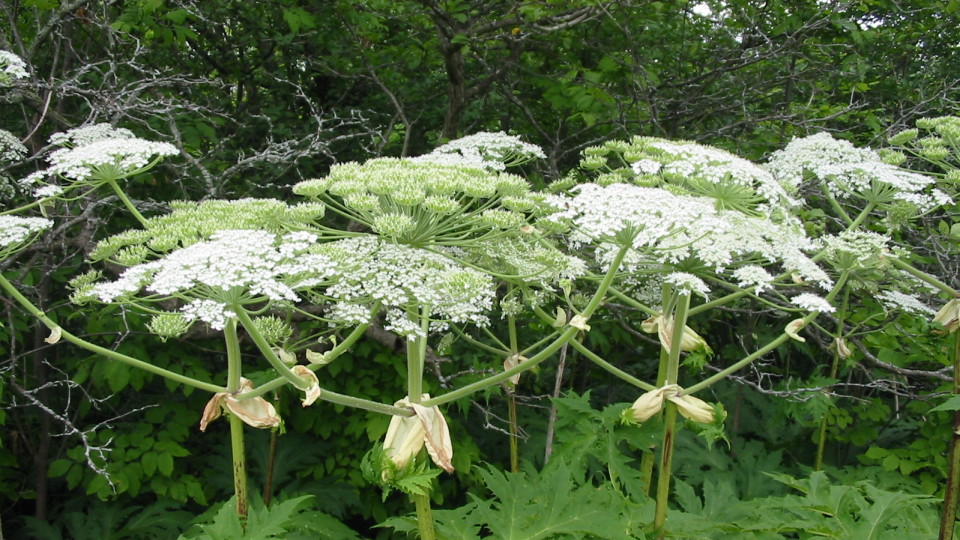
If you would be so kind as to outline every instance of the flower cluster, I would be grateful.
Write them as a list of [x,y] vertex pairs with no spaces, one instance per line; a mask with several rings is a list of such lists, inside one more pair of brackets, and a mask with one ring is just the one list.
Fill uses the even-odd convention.
[[0,129],[0,163],[5,162],[15,162],[25,157],[28,152],[26,148],[17,137],[8,131]]
[[8,84],[14,80],[28,77],[28,73],[26,63],[17,55],[5,50],[0,50],[0,85],[4,85]]
[[503,276],[511,276],[524,285],[551,290],[564,280],[573,280],[586,274],[586,264],[580,259],[522,237],[501,237],[480,243],[465,250],[460,250],[452,255],[473,265]]
[[208,239],[218,231],[247,229],[268,231],[274,233],[305,228],[313,221],[323,216],[325,208],[321,203],[307,203],[290,206],[278,200],[247,198],[233,201],[211,200],[199,202],[175,201],[170,203],[172,213],[148,219],[143,229],[129,230],[100,241],[90,255],[91,261],[110,260],[126,266],[138,264],[153,256],[191,245]]
[[813,311],[831,313],[835,311],[835,308],[824,298],[811,293],[802,293],[795,296],[791,299],[791,303],[800,308],[807,311]]
[[895,312],[904,312],[919,315],[933,316],[937,312],[927,305],[915,295],[903,293],[895,290],[888,289],[879,292],[876,296],[887,310]]
[[805,179],[805,173],[809,173],[817,180],[824,183],[831,195],[841,200],[857,198],[881,205],[887,205],[899,201],[915,206],[922,213],[935,207],[952,202],[950,197],[935,187],[937,182],[931,177],[904,170],[883,161],[878,153],[868,149],[861,149],[846,141],[834,139],[828,132],[793,140],[783,149],[772,154],[767,166],[777,179],[795,190],[799,190]]
[[178,154],[176,147],[168,143],[154,142],[136,138],[124,138],[122,139],[104,139],[73,148],[63,148],[52,153],[48,159],[51,164],[48,172],[55,174],[72,181],[97,180],[117,180],[132,176],[148,169],[152,162],[161,158]]
[[38,233],[51,227],[53,222],[44,218],[9,216],[11,215],[0,215],[0,255],[5,258],[16,251],[33,236]]
[[388,243],[373,237],[357,237],[325,244],[317,251],[332,260],[337,272],[327,288],[316,293],[334,302],[328,314],[329,318],[340,324],[358,324],[370,322],[373,306],[378,303],[386,312],[386,328],[412,340],[425,336],[424,330],[414,319],[418,314],[418,309],[426,309],[435,321],[431,326],[439,331],[448,322],[484,325],[488,323],[487,312],[492,308],[495,290],[492,278],[478,271],[463,267],[445,257],[422,249]]
[[[137,175],[150,169],[162,159],[179,153],[175,146],[168,143],[155,142],[135,137],[129,130],[114,127],[107,124],[98,124],[55,134],[51,138],[52,143],[62,147],[49,155],[47,159],[50,165],[47,169],[33,173],[19,182],[24,186],[32,186],[49,177],[58,177],[77,185],[87,185],[96,186]],[[34,196],[42,198],[59,195],[63,190],[57,186],[42,186],[34,190]]]
[[[744,212],[767,214],[795,205],[796,202],[769,172],[749,161],[720,149],[687,141],[672,141],[659,138],[638,136],[628,141],[611,141],[603,145],[586,149],[581,166],[589,170],[610,170],[596,179],[601,184],[631,181],[642,186],[652,187],[670,185],[675,192],[712,198],[718,208],[734,209]],[[629,168],[615,168],[618,163],[626,164]]]
[[517,137],[502,133],[480,132],[447,143],[437,148],[431,153],[414,158],[414,161],[428,162],[449,165],[461,165],[470,166],[497,171],[510,167],[520,165],[536,158],[546,158],[540,147],[524,142]]
[[[905,152],[925,162],[941,172],[931,174],[942,175],[952,189],[950,193],[956,193],[956,186],[960,184],[960,116],[944,116],[929,118],[922,118],[916,121],[917,128],[905,130],[891,137],[889,142],[900,149],[889,151],[883,156],[887,161],[899,165],[908,159]],[[920,137],[922,129],[926,136]]]
[[379,158],[361,164],[352,162],[333,166],[328,176],[299,183],[292,188],[296,194],[320,199],[355,220],[368,226],[376,233],[400,242],[415,244],[441,241],[448,237],[462,238],[480,235],[495,229],[517,228],[525,222],[524,213],[536,205],[529,197],[530,185],[519,176],[503,173],[491,173],[471,166],[449,165],[405,159]]
[[821,249],[821,257],[839,269],[856,269],[873,268],[880,264],[885,256],[889,254],[888,244],[891,239],[887,236],[867,231],[843,231],[838,235],[827,235],[819,238],[817,242]]
[[54,133],[50,138],[51,144],[66,148],[74,148],[94,143],[102,140],[117,139],[131,139],[135,138],[134,133],[128,129],[115,127],[107,123],[99,123],[72,129],[62,132]]
[[[573,189],[573,196],[555,196],[548,201],[558,211],[543,219],[573,225],[569,237],[573,244],[598,243],[597,257],[605,265],[620,246],[629,245],[635,249],[624,261],[624,271],[641,271],[650,265],[676,265],[693,263],[709,271],[720,273],[742,266],[762,266],[779,263],[785,271],[794,272],[804,279],[829,287],[832,280],[805,253],[813,248],[812,242],[793,225],[776,223],[766,218],[749,216],[736,211],[718,210],[709,199],[673,194],[664,189],[648,188],[625,184],[600,185],[584,184]],[[770,283],[763,277],[749,283],[754,286]]]
[[266,301],[295,302],[300,299],[296,291],[317,285],[334,273],[334,263],[326,256],[315,253],[317,236],[303,231],[279,235],[265,231],[247,230],[225,230],[214,233],[210,239],[173,252],[160,259],[130,267],[116,281],[91,284],[75,295],[76,300],[96,300],[107,303],[119,301],[134,301],[133,296],[143,289],[152,294],[147,300],[175,297],[186,303],[180,310],[187,320],[201,320],[220,330],[239,306]]

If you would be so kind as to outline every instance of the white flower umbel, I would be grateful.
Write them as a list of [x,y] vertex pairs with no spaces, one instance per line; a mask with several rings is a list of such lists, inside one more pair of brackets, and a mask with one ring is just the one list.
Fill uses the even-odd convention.
[[335,262],[336,273],[327,289],[316,291],[335,303],[327,315],[336,323],[352,325],[369,321],[373,304],[378,303],[386,310],[386,327],[397,333],[410,339],[424,337],[422,328],[409,317],[418,315],[417,309],[426,309],[435,322],[434,327],[439,329],[447,322],[486,325],[495,294],[494,285],[490,277],[480,272],[461,266],[446,258],[428,251],[407,246],[388,243],[373,237],[358,237],[325,244],[318,251]]
[[772,154],[766,166],[778,180],[798,191],[805,180],[805,172],[824,184],[832,195],[841,201],[856,198],[883,205],[896,201],[902,201],[914,205],[922,213],[935,207],[952,202],[950,197],[938,189],[934,178],[904,170],[883,161],[879,154],[871,150],[858,148],[849,142],[835,139],[827,132],[793,140],[783,149]]
[[461,250],[451,253],[451,257],[460,260],[465,260],[473,265],[503,276],[511,276],[527,285],[551,290],[564,280],[574,280],[586,274],[586,264],[582,260],[523,237],[501,237],[472,246],[467,250]]
[[775,277],[762,267],[755,265],[749,265],[738,268],[733,271],[732,276],[737,282],[738,286],[745,288],[753,287],[755,294],[759,294],[769,288]]
[[652,137],[637,136],[627,141],[609,141],[600,146],[586,148],[580,168],[597,175],[595,182],[602,184],[629,182],[646,187],[670,186],[673,193],[711,198],[718,209],[733,209],[753,215],[775,216],[779,219],[790,219],[787,209],[798,204],[768,171],[749,161],[724,150],[688,141],[674,141]]
[[78,299],[95,299],[102,302],[133,301],[133,296],[142,290],[155,295],[147,299],[177,298],[187,303],[181,309],[186,318],[203,320],[215,328],[222,329],[227,319],[236,315],[231,309],[247,304],[258,304],[266,301],[297,302],[300,298],[296,291],[316,286],[334,273],[334,262],[327,257],[316,253],[316,237],[308,233],[291,233],[283,235],[253,230],[227,230],[214,233],[210,239],[173,252],[158,260],[133,266],[125,271],[117,281],[94,284],[80,294]]
[[177,148],[169,143],[155,142],[137,138],[110,138],[100,140],[72,148],[66,148],[53,152],[48,159],[51,164],[49,172],[72,181],[118,180],[138,174],[149,168],[155,161],[178,153]]
[[24,158],[29,153],[27,149],[15,135],[3,129],[0,129],[0,165],[12,162],[16,162]]
[[[748,199],[753,196],[758,198],[756,204],[765,205],[791,206],[797,203],[770,173],[752,162],[720,149],[687,141],[672,141],[654,138],[639,138],[634,141],[634,145],[645,149],[644,155],[654,155],[656,160],[663,164],[659,172],[667,181],[690,189],[694,195],[713,197],[719,204],[724,204],[724,197],[736,194],[725,193],[723,188],[727,185],[739,186],[748,190],[738,195]],[[733,200],[734,208],[738,207]]]
[[134,133],[128,129],[115,127],[107,123],[100,123],[72,129],[62,132],[54,133],[50,138],[50,142],[58,146],[72,148],[82,146],[106,139],[130,139],[135,138]]
[[725,273],[741,266],[766,266],[777,264],[783,267],[776,272],[791,271],[828,289],[832,282],[828,275],[806,255],[813,245],[796,226],[785,223],[776,223],[764,217],[752,217],[737,211],[717,209],[709,198],[675,195],[664,189],[618,184],[604,186],[585,184],[574,188],[572,197],[558,196],[548,200],[558,211],[545,220],[568,224],[572,227],[569,238],[574,246],[590,243],[597,244],[596,255],[602,267],[608,265],[618,246],[631,245],[635,249],[625,257],[624,271],[645,271],[658,265],[679,265],[693,263],[714,273]]
[[0,216],[0,255],[4,258],[15,252],[26,243],[35,235],[51,227],[53,222],[45,218],[25,217],[5,215]]
[[294,186],[294,193],[319,199],[335,210],[368,227],[377,234],[398,242],[420,245],[430,243],[461,243],[486,235],[497,234],[506,229],[517,229],[525,223],[525,214],[536,205],[530,197],[530,186],[522,177],[505,173],[493,173],[471,166],[449,165],[405,159],[379,158],[362,163],[345,163],[332,167],[327,177],[305,181]]
[[709,288],[703,280],[692,274],[684,272],[673,272],[664,277],[664,282],[671,284],[676,289],[687,295],[694,293],[704,297],[708,296],[709,292]]
[[256,199],[248,198],[233,201],[219,200],[209,200],[200,202],[174,201],[170,203],[171,213],[147,219],[144,228],[126,231],[100,241],[90,255],[91,260],[108,260],[129,266],[145,261],[150,255],[164,253],[210,239],[216,232],[224,230],[261,230],[279,234],[286,230],[308,227],[313,221],[324,214],[324,206],[319,203],[305,203],[291,206],[274,199]]
[[0,85],[7,85],[14,80],[28,77],[29,75],[25,61],[17,55],[11,52],[4,50],[0,50]]
[[852,230],[843,232],[838,235],[827,235],[819,238],[817,242],[821,247],[821,256],[839,269],[846,269],[871,268],[877,266],[889,253],[888,244],[890,237],[867,231]]
[[541,148],[525,142],[514,136],[508,135],[502,132],[481,132],[446,143],[430,153],[413,159],[417,161],[421,161],[451,165],[461,165],[472,166],[494,170],[503,170],[508,167],[520,165],[534,159],[546,157]]
[[904,312],[917,315],[922,315],[931,316],[936,315],[936,311],[924,303],[921,299],[914,295],[907,294],[893,290],[883,290],[877,294],[877,297],[888,311],[897,312]]
[[802,293],[791,298],[791,303],[802,309],[809,311],[814,311],[826,313],[830,313],[835,311],[835,308],[824,298],[811,293]]

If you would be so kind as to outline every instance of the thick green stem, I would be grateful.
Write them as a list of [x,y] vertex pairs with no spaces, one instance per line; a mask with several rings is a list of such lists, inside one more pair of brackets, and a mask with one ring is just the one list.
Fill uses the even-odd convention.
[[[654,390],[656,387],[632,376],[608,362],[577,340],[569,342],[573,347],[587,358],[600,367],[617,377],[633,385],[646,391]],[[546,323],[552,322],[552,318],[539,307],[535,307],[534,312]]]
[[876,204],[871,202],[867,204],[857,217],[857,218],[848,224],[848,230],[853,230],[859,227],[869,216],[869,215],[876,206]]
[[[415,341],[411,340],[407,340],[407,387],[408,399],[410,403],[420,403],[423,392],[423,373],[427,346],[426,337],[419,337]],[[424,305],[422,312],[418,313],[418,317],[423,336],[429,335],[429,309]]]
[[[939,540],[951,540],[954,536],[954,530],[956,526],[957,507],[960,491],[960,411],[954,411],[953,416],[953,432],[951,436],[951,442],[947,480],[944,497],[939,536]],[[960,333],[955,333],[955,338],[953,352],[953,372],[954,382],[953,395],[960,394]]]
[[12,285],[4,276],[0,273],[0,287],[23,307],[25,311],[39,320],[53,332],[59,331],[61,339],[82,348],[112,360],[119,361],[136,368],[156,374],[182,384],[214,393],[223,391],[223,387],[202,381],[156,366],[152,364],[94,344],[76,336],[59,326],[56,322],[35,306]]
[[[423,336],[418,338],[414,341],[407,340],[407,388],[408,394],[407,398],[410,403],[421,403],[423,391],[423,371],[425,363],[426,349],[426,338],[429,328],[429,309],[424,305],[418,313],[419,322]],[[435,527],[430,504],[429,494],[411,495],[415,505],[419,530],[421,539],[427,539],[432,540],[436,539]]]
[[433,524],[432,512],[430,502],[429,495],[413,495],[411,496],[415,503],[418,520],[418,526],[420,534],[420,540],[436,540],[436,535]]
[[518,424],[515,393],[511,392],[507,395],[508,399],[509,429],[509,439],[510,461],[511,472],[515,473],[519,472],[518,426]]
[[[666,401],[664,409],[664,429],[657,482],[655,515],[652,527],[656,531],[660,539],[664,537],[664,525],[667,517],[672,469],[672,460],[676,430],[677,408],[672,402]],[[664,384],[677,384],[679,377],[679,368],[682,340],[691,298],[691,292],[682,291],[674,293],[676,309],[672,316],[673,322],[673,331],[671,336],[665,380]],[[664,320],[671,318],[664,305]]]
[[119,186],[115,180],[108,180],[106,183],[110,186],[127,209],[141,225],[146,225],[147,221],[141,213],[137,210],[135,206],[126,194]]
[[670,482],[674,444],[674,440],[676,432],[677,408],[672,402],[666,401],[664,408],[664,425],[663,446],[660,457],[658,480],[656,494],[656,504],[655,515],[652,528],[658,534],[658,538],[664,538],[665,533],[663,529],[667,516],[668,504],[670,493]]
[[[839,345],[840,341],[843,337],[844,323],[847,307],[850,295],[850,289],[846,288],[844,294],[844,298],[838,313],[837,329],[834,338],[834,345],[833,358],[829,378],[834,379],[837,375],[839,369],[840,351]],[[827,419],[825,415],[820,421],[818,432],[817,451],[815,459],[814,469],[820,471],[822,466],[826,440],[827,424]]]
[[[649,451],[644,452],[641,461],[640,469],[641,471],[641,479],[644,493],[649,495],[652,484],[655,465],[655,447],[651,447]],[[669,357],[669,352],[661,346],[659,349],[659,360],[656,384],[656,388],[664,386],[667,378],[667,369]],[[661,298],[661,309],[664,309],[669,304],[672,293],[672,289],[670,285],[666,283],[662,285]]]
[[[512,387],[507,396],[508,404],[509,426],[509,445],[511,472],[515,473],[519,472],[519,459],[518,436],[519,431],[516,404],[516,397]],[[508,323],[508,340],[510,347],[510,355],[517,355],[519,350],[516,322],[516,317],[513,315],[508,315],[507,319]],[[512,284],[507,291],[512,292]]]
[[573,339],[570,343],[573,347],[587,358],[600,367],[617,377],[645,391],[650,391],[656,389],[657,387],[634,377],[623,371],[605,360],[578,341]]
[[924,272],[917,269],[911,265],[895,257],[890,257],[888,260],[896,267],[910,274],[920,280],[955,298],[960,297],[960,292],[949,285]]
[[[241,523],[245,524],[248,512],[247,481],[245,458],[244,437],[244,425],[241,419],[233,414],[228,414],[230,426],[232,463],[234,482],[236,511]],[[237,334],[237,319],[230,319],[224,329],[224,334],[227,352],[228,379],[227,386],[228,392],[235,393],[239,391],[242,370],[239,341]]]

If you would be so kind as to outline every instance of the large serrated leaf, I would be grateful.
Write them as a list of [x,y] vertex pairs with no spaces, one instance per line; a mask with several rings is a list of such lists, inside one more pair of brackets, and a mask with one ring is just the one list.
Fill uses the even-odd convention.
[[625,517],[631,514],[630,503],[609,489],[577,485],[568,466],[564,462],[552,461],[549,467],[531,481],[525,473],[506,473],[493,469],[481,471],[481,475],[495,497],[486,505],[478,505],[475,512],[476,516],[496,538],[507,540],[534,540],[567,537],[580,538],[587,535],[614,540],[637,538],[638,531],[633,530],[635,521]]

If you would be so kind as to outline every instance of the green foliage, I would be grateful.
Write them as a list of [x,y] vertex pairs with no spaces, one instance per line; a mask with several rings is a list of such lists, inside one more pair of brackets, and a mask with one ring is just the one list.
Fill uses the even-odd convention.
[[853,485],[834,485],[823,472],[814,472],[807,478],[800,479],[782,473],[766,474],[802,494],[746,500],[740,500],[730,485],[722,481],[709,480],[704,484],[702,498],[683,482],[677,484],[677,501],[683,511],[672,513],[667,525],[672,535],[688,539],[783,538],[835,538],[840,539],[929,538],[935,536],[939,525],[936,509],[931,507],[935,499],[927,496],[880,489],[866,480]]
[[432,484],[442,471],[430,466],[429,462],[422,457],[410,461],[402,468],[398,467],[387,455],[381,443],[377,442],[373,447],[363,458],[360,464],[360,469],[364,478],[368,483],[380,486],[383,490],[382,500],[386,501],[391,491],[395,489],[408,495],[429,495],[432,490]]
[[25,517],[24,536],[38,540],[151,540],[159,538],[172,538],[177,534],[184,523],[193,517],[192,513],[182,509],[181,503],[165,500],[161,500],[147,506],[118,502],[101,502],[96,499],[85,498],[72,500],[56,513],[56,518],[48,521],[40,520],[33,517]]
[[588,477],[597,480],[609,481],[614,490],[639,498],[647,489],[639,467],[640,454],[656,446],[658,436],[662,430],[662,426],[652,421],[638,425],[624,425],[620,418],[626,404],[616,404],[608,406],[600,412],[590,406],[590,391],[582,395],[572,394],[553,400],[557,407],[555,450],[550,459],[572,464],[579,464]]
[[310,494],[275,502],[267,508],[259,497],[252,497],[246,522],[241,523],[237,516],[234,498],[213,508],[198,518],[194,525],[177,538],[181,540],[257,540],[273,538],[300,540],[314,539],[349,540],[360,538],[356,533],[335,519],[315,508],[315,504]]
[[[481,471],[484,482],[491,493],[490,497],[472,497],[472,502],[456,510],[434,512],[440,536],[444,538],[478,539],[481,530],[496,538],[524,540],[563,538],[643,539],[642,526],[652,518],[652,501],[641,504],[633,502],[608,483],[595,486],[581,478],[576,468],[569,465],[562,459],[555,459],[541,472],[529,470],[518,473],[502,472],[492,466]],[[409,519],[393,518],[382,524],[401,532],[416,531],[416,522]]]

